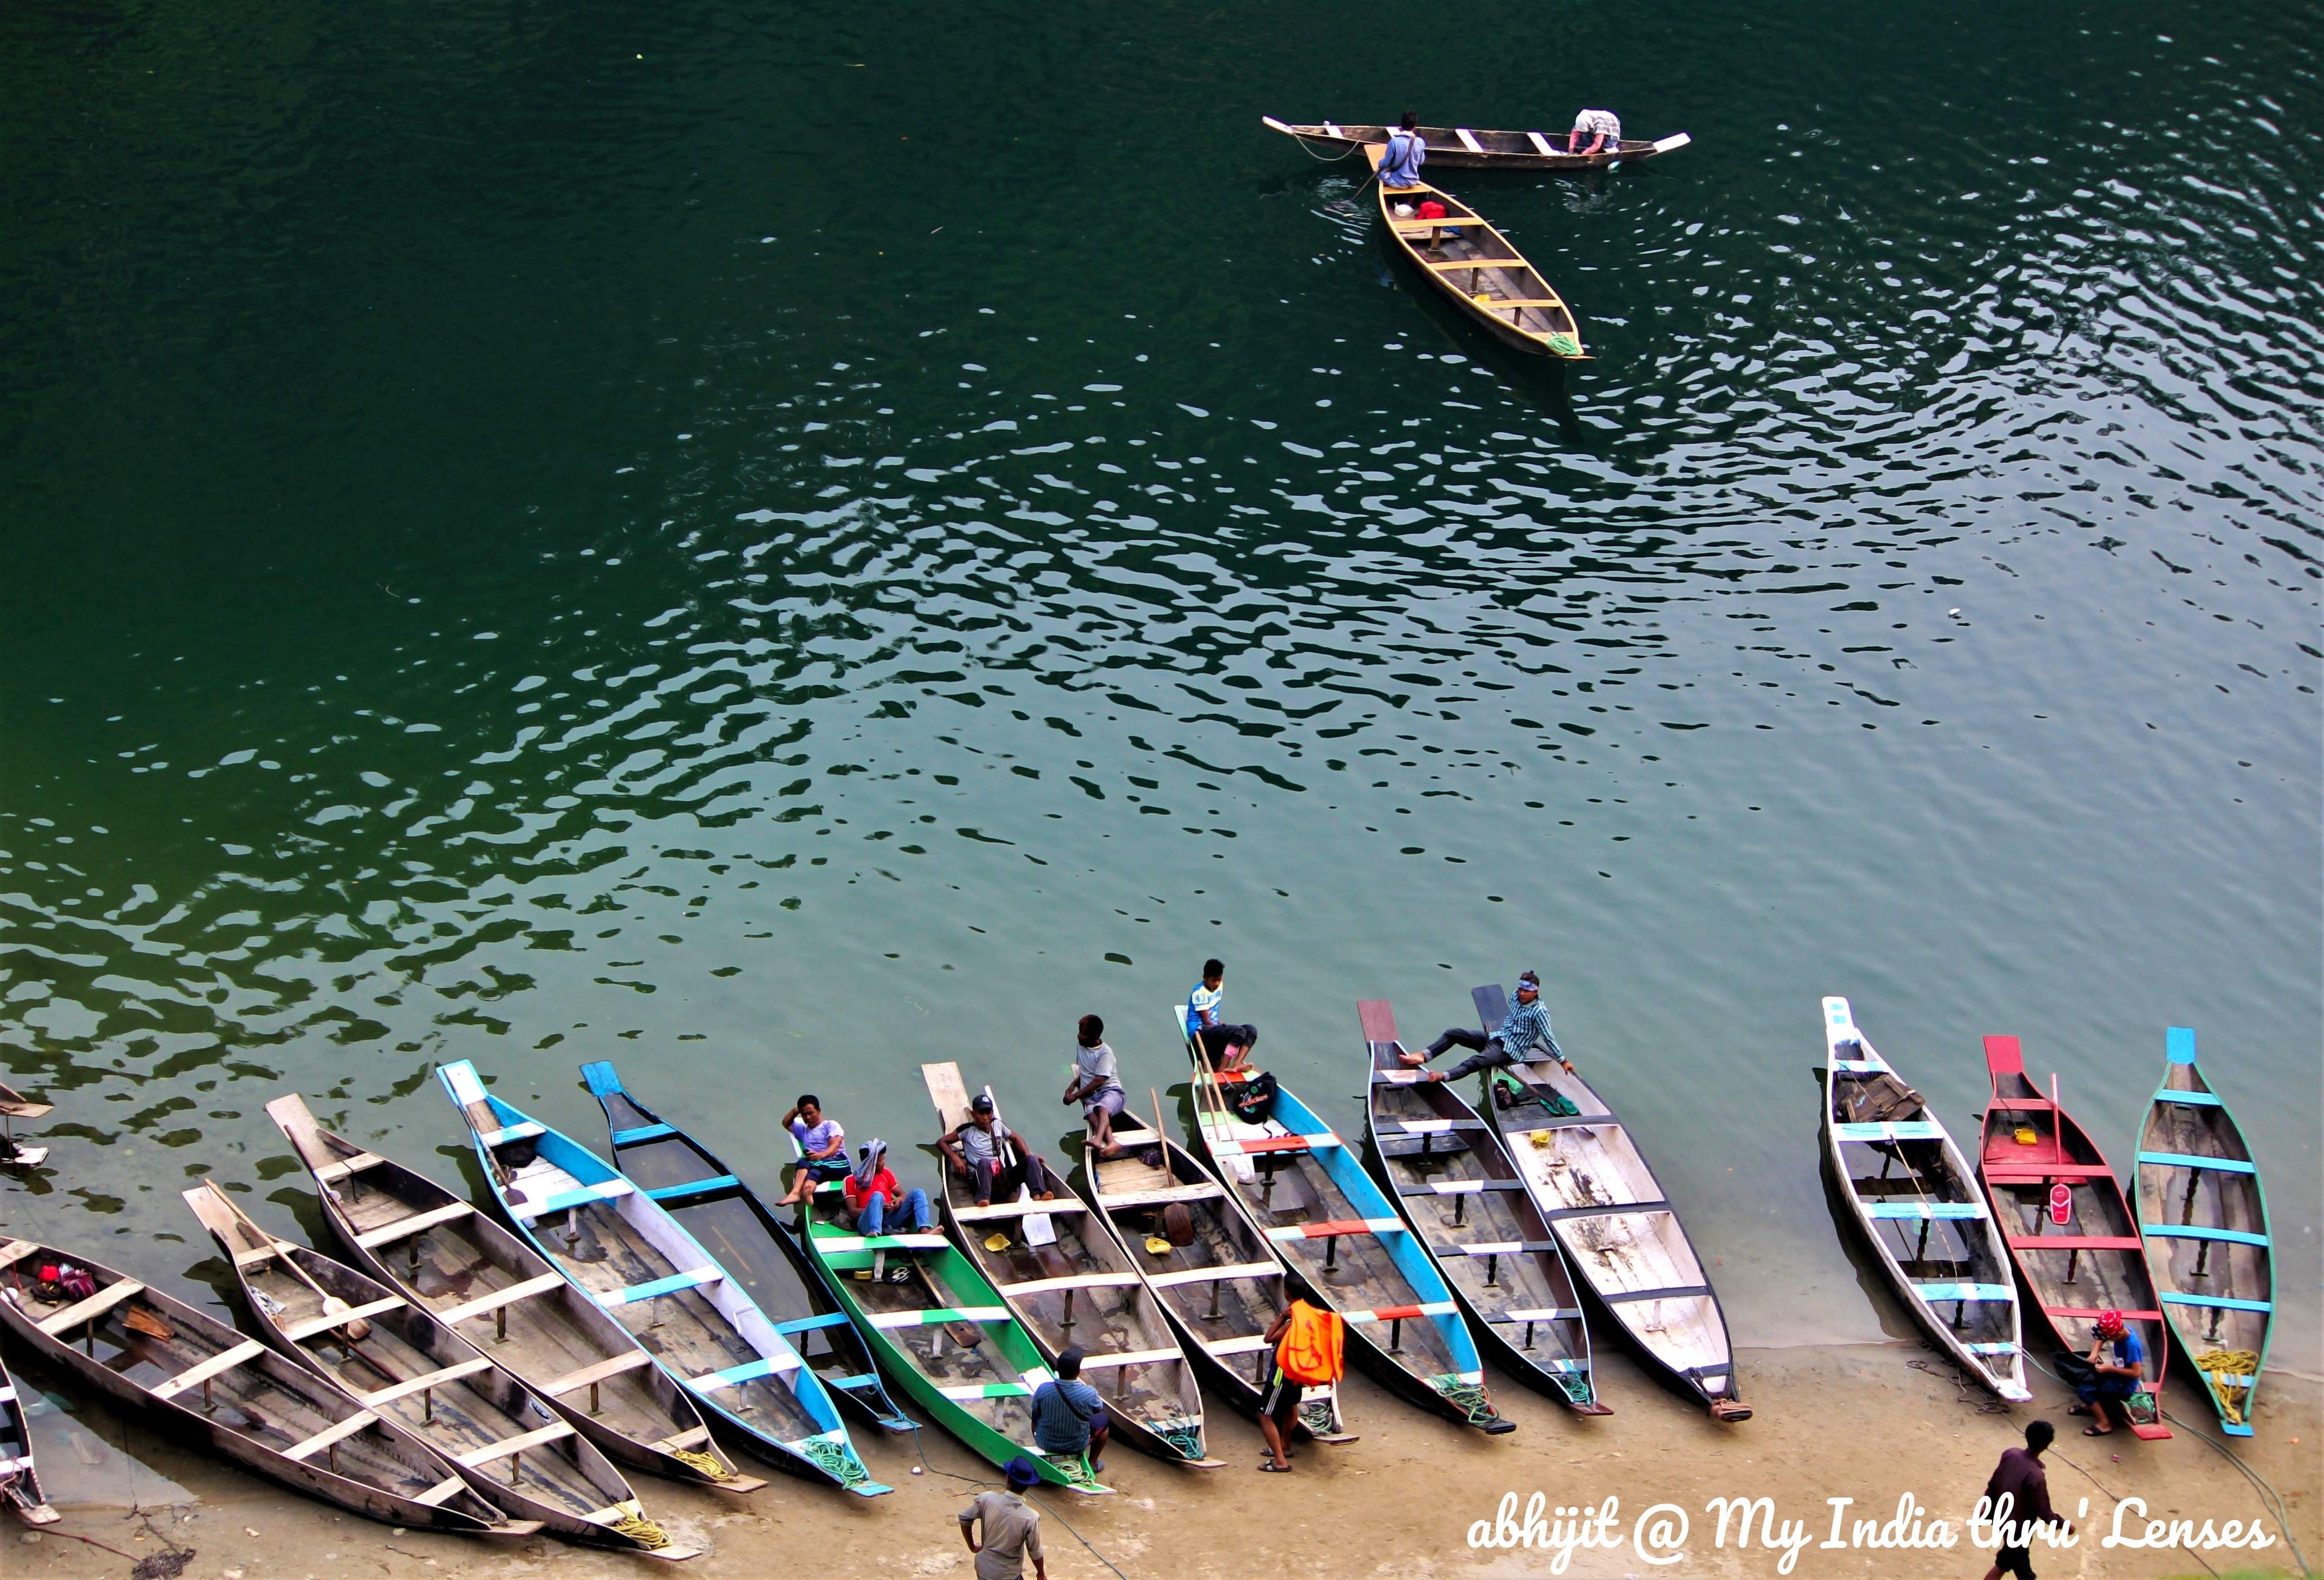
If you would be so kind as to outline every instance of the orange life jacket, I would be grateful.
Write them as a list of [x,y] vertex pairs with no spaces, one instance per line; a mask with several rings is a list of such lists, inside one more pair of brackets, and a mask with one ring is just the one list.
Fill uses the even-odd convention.
[[1288,1379],[1307,1385],[1337,1382],[1343,1375],[1343,1321],[1336,1313],[1322,1310],[1303,1300],[1295,1300],[1289,1309],[1289,1322],[1277,1350],[1277,1363]]

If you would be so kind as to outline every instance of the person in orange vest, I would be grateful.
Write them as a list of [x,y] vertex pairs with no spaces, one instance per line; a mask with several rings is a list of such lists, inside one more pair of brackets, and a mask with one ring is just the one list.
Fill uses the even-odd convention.
[[1262,1398],[1259,1425],[1270,1456],[1260,1464],[1261,1472],[1287,1473],[1292,1469],[1287,1446],[1296,1425],[1305,1386],[1334,1384],[1343,1376],[1343,1321],[1336,1313],[1320,1309],[1306,1299],[1313,1291],[1297,1272],[1286,1272],[1285,1285],[1288,1303],[1264,1336],[1275,1348],[1276,1363],[1270,1382]]

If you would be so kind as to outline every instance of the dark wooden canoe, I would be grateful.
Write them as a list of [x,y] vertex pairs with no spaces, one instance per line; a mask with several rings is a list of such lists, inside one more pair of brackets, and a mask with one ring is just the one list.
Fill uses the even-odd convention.
[[[1397,247],[1434,289],[1455,305],[1466,317],[1517,351],[1575,362],[1591,360],[1582,349],[1576,317],[1559,294],[1504,235],[1459,199],[1423,183],[1408,188],[1375,187],[1380,214]],[[1434,201],[1446,209],[1443,218],[1416,218],[1420,205]],[[1376,166],[1382,150],[1369,144],[1366,152]]]
[[2096,1343],[2095,1322],[2103,1310],[2115,1309],[2137,1331],[2144,1355],[2146,1392],[2130,1401],[2131,1429],[2142,1438],[2168,1438],[2158,1405],[2167,1358],[2164,1320],[2128,1201],[2102,1151],[2058,1102],[2056,1076],[2047,1097],[2026,1076],[2018,1038],[1991,1034],[1983,1040],[1992,1094],[1982,1114],[1979,1175],[2015,1263],[2061,1344],[2083,1355]]
[[[1720,1303],[1678,1215],[1625,1125],[1588,1083],[1551,1059],[1537,1059],[1486,1078],[1483,1107],[1567,1256],[1569,1265],[1633,1346],[1669,1382],[1704,1403],[1715,1419],[1736,1424],[1752,1414],[1739,1399],[1731,1342]],[[1497,983],[1473,988],[1472,998],[1487,1033],[1499,1031],[1508,1014],[1506,991]]]
[[312,1176],[334,1233],[360,1268],[445,1320],[474,1327],[493,1357],[551,1401],[576,1429],[618,1463],[734,1492],[753,1492],[766,1482],[740,1473],[715,1443],[692,1400],[621,1324],[570,1283],[531,1246],[429,1178],[323,1129],[295,1092],[267,1104],[267,1111]]
[[[636,1496],[611,1462],[545,1401],[445,1323],[374,1280],[314,1251],[277,1239],[240,1211],[213,1181],[183,1192],[185,1200],[230,1261],[253,1326],[274,1349],[302,1362],[365,1408],[392,1418],[450,1460],[479,1495],[519,1518],[534,1520],[560,1536],[677,1560],[696,1556],[700,1548],[674,1544],[645,1518]],[[332,1323],[331,1317],[360,1308],[367,1313],[361,1327]]]
[[[1688,146],[1692,139],[1683,132],[1654,141],[1624,139],[1616,150],[1586,156],[1565,152],[1566,134],[1460,128],[1416,127],[1425,144],[1425,165],[1447,168],[1572,171],[1633,165]],[[1374,124],[1326,123],[1310,124],[1290,124],[1265,115],[1261,122],[1269,129],[1291,136],[1330,156],[1342,156],[1369,143],[1385,143],[1394,128]]]
[[2138,1145],[2135,1193],[2146,1260],[2166,1318],[2209,1389],[2225,1434],[2251,1437],[2250,1414],[2271,1334],[2274,1284],[2268,1217],[2258,1169],[2238,1125],[2197,1067],[2194,1031],[2176,1027],[2166,1030],[2166,1065]]
[[[1197,1369],[1244,1415],[1256,1418],[1272,1372],[1275,1351],[1263,1336],[1285,1306],[1285,1263],[1241,1206],[1192,1154],[1127,1106],[1112,1120],[1112,1133],[1126,1153],[1116,1158],[1099,1158],[1084,1131],[1074,1182],[1154,1296]],[[1354,1441],[1343,1428],[1336,1383],[1305,1386],[1296,1429],[1325,1442]],[[1170,1245],[1159,1233],[1163,1212],[1173,1204],[1187,1208],[1194,1236],[1185,1246]]]
[[[0,1327],[42,1361],[71,1375],[153,1428],[304,1493],[384,1523],[448,1532],[529,1536],[542,1528],[536,1520],[512,1520],[475,1494],[450,1461],[394,1421],[361,1405],[297,1362],[173,1299],[84,1257],[24,1239],[0,1245],[0,1267],[18,1271],[0,1291]],[[44,1300],[23,1268],[66,1262],[88,1271],[97,1289],[91,1298]]]
[[14,1382],[4,1364],[0,1364],[0,1505],[10,1509],[28,1525],[38,1526],[56,1522],[61,1516],[48,1504],[35,1465],[27,1417]]
[[1366,1116],[1370,1162],[1469,1316],[1481,1348],[1536,1388],[1585,1416],[1612,1414],[1596,1396],[1588,1330],[1564,1257],[1505,1148],[1482,1118],[1448,1083],[1422,1080],[1420,1070],[1404,1066],[1392,1006],[1388,1001],[1360,1001],[1357,1008],[1371,1068]]
[[583,1078],[606,1114],[614,1166],[658,1200],[747,1290],[755,1304],[792,1343],[835,1398],[884,1430],[899,1433],[915,1428],[890,1400],[866,1348],[836,1300],[812,1272],[793,1235],[748,1184],[688,1133],[666,1121],[627,1091],[611,1062],[596,1061],[581,1066]]

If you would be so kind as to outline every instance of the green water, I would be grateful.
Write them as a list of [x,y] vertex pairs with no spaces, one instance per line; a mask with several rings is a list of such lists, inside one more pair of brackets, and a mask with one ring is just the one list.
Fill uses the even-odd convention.
[[[814,1089],[858,1138],[927,1139],[918,1062],[952,1058],[1048,1136],[1075,1016],[1102,1014],[1135,1092],[1180,1079],[1168,1012],[1213,952],[1268,1063],[1352,1133],[1360,997],[1392,997],[1408,1035],[1469,1021],[1468,988],[1538,966],[1566,1046],[1632,1123],[1707,1257],[1743,1344],[1877,1337],[1815,1167],[1818,997],[1842,992],[1881,1049],[1960,1123],[1985,1090],[1978,1036],[2008,1030],[2124,1164],[2172,1024],[2189,1024],[2264,1162],[2283,1254],[2278,1364],[2318,1369],[2319,923],[2318,64],[2312,14],[2274,7],[1471,8],[1443,32],[1405,15],[1257,7],[14,7],[0,17],[0,1073],[52,1095],[51,1164],[0,1192],[5,1221],[166,1281],[208,1254],[174,1192],[205,1171],[248,1187],[285,1227],[302,1181],[260,1108],[289,1086],[362,1139],[452,1178],[462,1132],[428,1071],[459,1056],[585,1140],[603,1134],[575,1065],[610,1057],[647,1098],[770,1180],[780,1106]],[[1258,120],[1392,115],[1409,101],[1428,120],[1558,131],[1583,102],[1694,147],[1612,179],[1444,174],[1573,300],[1597,362],[1567,376],[1480,342],[1389,260],[1352,163],[1319,164]]]

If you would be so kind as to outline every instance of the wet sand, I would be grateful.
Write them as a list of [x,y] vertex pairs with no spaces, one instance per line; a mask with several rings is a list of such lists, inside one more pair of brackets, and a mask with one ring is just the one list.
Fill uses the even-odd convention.
[[[1716,1427],[1618,1355],[1600,1356],[1602,1392],[1618,1414],[1587,1422],[1503,1380],[1494,1395],[1521,1430],[1497,1440],[1421,1415],[1359,1377],[1346,1391],[1355,1444],[1303,1449],[1292,1476],[1259,1475],[1259,1438],[1247,1420],[1213,1411],[1211,1450],[1223,1469],[1174,1469],[1122,1448],[1109,1456],[1110,1499],[1042,1493],[1050,1573],[1072,1580],[1113,1574],[1065,1529],[1065,1521],[1131,1580],[1242,1580],[1246,1576],[1775,1575],[1782,1555],[1714,1541],[1703,1504],[1719,1495],[1766,1496],[1822,1541],[1831,1523],[1830,1497],[1854,1497],[1846,1517],[1887,1522],[1904,1493],[1959,1532],[1997,1456],[2038,1413],[2062,1428],[2050,1458],[2052,1499],[2068,1516],[2087,1497],[2080,1547],[2034,1557],[2043,1575],[2144,1576],[2298,1573],[2272,1512],[2228,1461],[2197,1439],[2211,1418],[2164,1442],[2082,1438],[2058,1388],[2037,1376],[2036,1405],[1995,1414],[1929,1350],[1895,1345],[1742,1352],[1753,1421]],[[118,1420],[49,1410],[38,1418],[40,1457],[66,1520],[31,1544],[13,1526],[0,1534],[9,1577],[126,1575],[128,1561],[59,1534],[87,1535],[140,1558],[159,1549],[125,1505],[161,1503],[152,1525],[196,1554],[183,1573],[205,1580],[523,1575],[558,1563],[576,1577],[665,1573],[716,1580],[798,1575],[970,1576],[954,1516],[982,1466],[937,1430],[922,1432],[928,1472],[915,1476],[913,1442],[857,1433],[874,1474],[898,1491],[863,1503],[776,1474],[763,1492],[738,1498],[635,1477],[649,1512],[678,1538],[710,1550],[679,1566],[540,1539],[503,1542],[395,1532],[166,1447],[134,1427],[124,1456]],[[1692,1523],[1680,1561],[1649,1565],[1634,1548],[1575,1551],[1561,1572],[1552,1553],[1470,1549],[1471,1523],[1492,1516],[1504,1492],[1540,1492],[1553,1508],[1618,1498],[1618,1534],[1651,1504],[1676,1503]],[[2236,1449],[2284,1499],[2296,1539],[2311,1560],[2324,1556],[2324,1385],[2272,1370],[2258,1435]],[[2100,1548],[2119,1496],[2144,1498],[2152,1517],[2264,1520],[2278,1545],[2256,1554],[2163,1552]],[[1804,1548],[1788,1572],[1796,1575],[1980,1576],[1989,1561],[1963,1538],[1951,1551]],[[2190,1418],[2202,1401],[2174,1385],[2165,1408]]]

